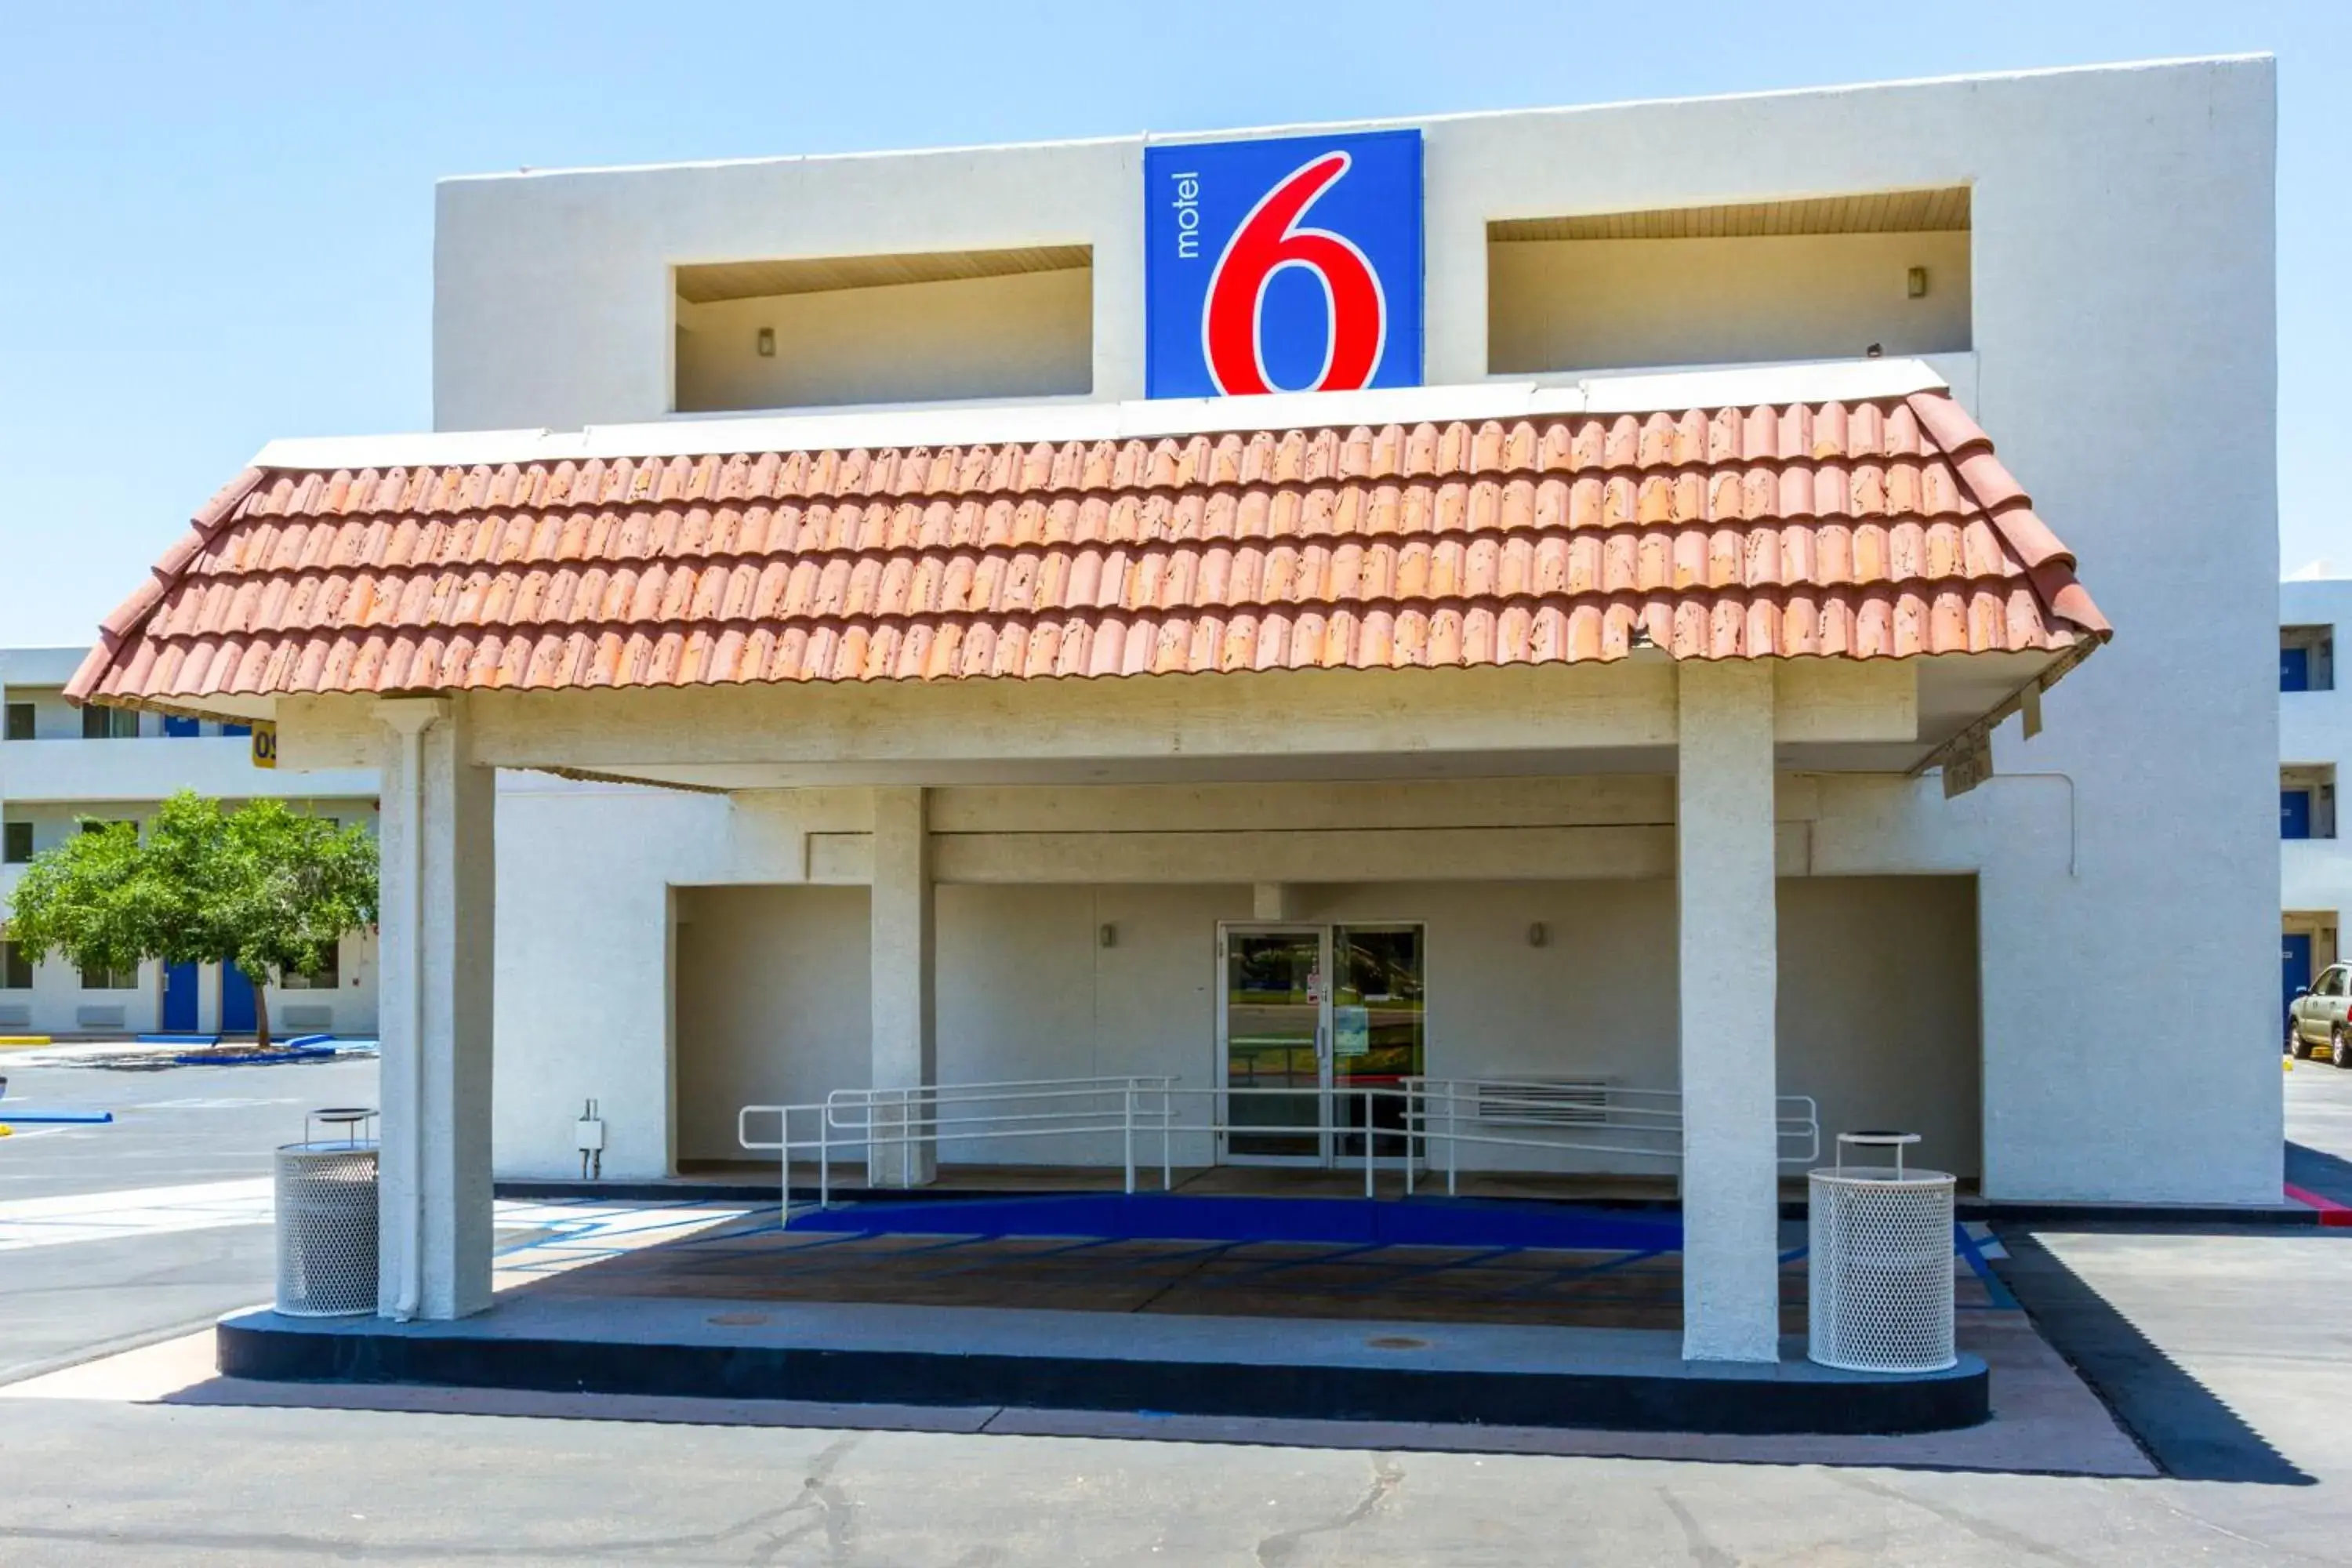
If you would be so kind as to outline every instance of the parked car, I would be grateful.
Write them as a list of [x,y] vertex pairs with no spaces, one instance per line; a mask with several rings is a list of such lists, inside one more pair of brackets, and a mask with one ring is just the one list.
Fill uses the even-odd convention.
[[2352,1020],[2347,1020],[2347,1002],[2352,1002],[2352,965],[2338,964],[2328,967],[2310,987],[2298,992],[2288,1008],[2284,1047],[2288,1057],[2301,1057],[2324,1047],[2330,1060],[2338,1068],[2352,1068]]

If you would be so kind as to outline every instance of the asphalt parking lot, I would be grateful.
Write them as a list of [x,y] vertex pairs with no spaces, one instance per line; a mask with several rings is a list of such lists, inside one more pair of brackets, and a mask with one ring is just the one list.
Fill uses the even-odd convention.
[[[71,1065],[69,1051],[0,1051],[0,1075],[9,1081],[0,1117],[15,1132],[0,1142],[0,1382],[12,1381],[106,1348],[123,1347],[197,1326],[227,1310],[268,1300],[274,1273],[271,1237],[266,1223],[185,1225],[168,1214],[118,1226],[121,1236],[98,1235],[106,1209],[131,1206],[135,1197],[94,1206],[68,1201],[92,1194],[132,1194],[264,1181],[275,1146],[301,1138],[303,1111],[327,1104],[374,1104],[378,1067],[373,1056],[319,1062],[226,1067],[179,1067],[165,1053],[124,1054],[135,1068]],[[16,1126],[5,1112],[37,1108],[111,1111],[110,1126]],[[79,1240],[37,1246],[38,1226],[72,1226]],[[201,1218],[233,1220],[234,1207]]]
[[2301,1060],[2286,1075],[2286,1182],[2336,1202],[2352,1205],[2352,1070],[2338,1069],[2324,1061]]
[[[2352,1230],[2116,1226],[2020,1230],[2020,1277],[2050,1311],[2088,1314],[2105,1339],[2103,1393],[2168,1474],[2160,1480],[1823,1465],[1434,1452],[1408,1441],[1343,1448],[1242,1423],[1219,1442],[726,1424],[724,1415],[672,1412],[662,1421],[592,1418],[629,1413],[614,1405],[446,1391],[411,1409],[292,1408],[84,1397],[0,1398],[0,1561],[38,1563],[731,1563],[897,1564],[1316,1563],[2249,1563],[2352,1562],[2352,1452],[2342,1440],[2343,1412],[2352,1409]],[[303,1103],[367,1097],[371,1062],[319,1069],[182,1069],[92,1086],[178,1155],[0,1145],[0,1199],[123,1170],[149,1187],[194,1161],[216,1181],[250,1177]],[[238,1305],[268,1293],[267,1228],[229,1225],[180,1235],[176,1262],[142,1275],[129,1241],[77,1241],[0,1254],[0,1312],[47,1289],[84,1300],[83,1352],[109,1329],[107,1297],[147,1298],[149,1280],[174,1268],[195,1276],[178,1300]],[[2290,1136],[2322,1174],[2352,1155],[2352,1073],[2305,1063],[2285,1078]],[[74,1090],[100,1075],[77,1070],[44,1089]],[[235,1101],[206,1112],[174,1101]],[[20,1317],[0,1319],[12,1348]]]

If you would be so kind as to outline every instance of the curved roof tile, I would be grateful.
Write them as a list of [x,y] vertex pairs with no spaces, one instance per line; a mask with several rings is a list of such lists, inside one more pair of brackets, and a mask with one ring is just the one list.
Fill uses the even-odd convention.
[[2062,651],[2110,634],[2061,544],[1975,422],[1945,393],[1874,400],[1080,442],[780,452],[331,472],[248,469],[215,496],[102,630],[68,691],[76,699],[166,705],[221,695],[992,678],[1563,662],[1623,658],[1641,635],[1678,659]]

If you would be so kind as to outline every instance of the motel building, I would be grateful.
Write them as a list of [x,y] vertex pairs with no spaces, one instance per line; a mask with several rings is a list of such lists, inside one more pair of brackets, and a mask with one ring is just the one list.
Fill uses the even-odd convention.
[[[250,725],[180,714],[70,704],[63,689],[89,655],[86,647],[0,647],[0,1036],[104,1038],[154,1033],[187,1037],[251,1035],[257,1023],[257,985],[234,965],[142,963],[131,969],[81,968],[59,957],[38,962],[7,940],[5,915],[27,864],[90,821],[145,823],[163,800],[185,788],[235,805],[271,797],[296,810],[373,828],[379,773],[367,768],[296,773],[257,765]],[[281,1037],[314,1033],[371,1038],[376,1033],[375,937],[365,931],[346,936],[330,970],[287,977],[266,996],[273,1031]]]
[[[2338,829],[2338,774],[2352,773],[2352,723],[2336,673],[2336,648],[2352,637],[2352,579],[2333,575],[2326,563],[2316,563],[2280,584],[2279,733],[2283,1005],[2308,988],[2325,998],[2341,999],[2352,991],[2352,973],[2337,967],[2348,957],[2340,942],[2344,921],[2352,909],[2352,845]],[[2326,1056],[2333,1041],[2314,1039],[2305,1045]],[[2352,1066],[2352,1053],[2338,1065]]]
[[774,1109],[793,1106],[793,1179],[863,1187],[1142,1182],[1216,1178],[1280,1192],[1431,1193],[1484,1176],[1680,1198],[1683,1357],[1773,1362],[1782,1189],[1847,1129],[1895,1128],[1984,1201],[2261,1206],[2281,1199],[2269,637],[2276,602],[2272,63],[2230,58],[1703,100],[1061,143],[453,178],[437,188],[433,432],[273,442],[171,534],[67,689],[77,702],[274,727],[281,769],[372,770],[383,799],[382,1314],[453,1320],[490,1306],[492,1178],[578,1176],[582,1110],[596,1102],[606,1181],[778,1171]]

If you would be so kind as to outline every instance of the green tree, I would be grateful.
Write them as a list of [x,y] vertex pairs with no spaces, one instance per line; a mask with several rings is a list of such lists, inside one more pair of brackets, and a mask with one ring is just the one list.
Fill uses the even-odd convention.
[[129,968],[141,962],[234,963],[255,983],[258,1043],[270,1042],[267,991],[288,976],[326,969],[344,935],[375,923],[378,911],[377,846],[363,829],[291,811],[278,801],[258,801],[230,812],[216,802],[184,791],[163,803],[142,837],[131,824],[84,822],[85,830],[35,858],[18,884],[10,910],[9,937],[36,958],[59,952],[78,965]]

